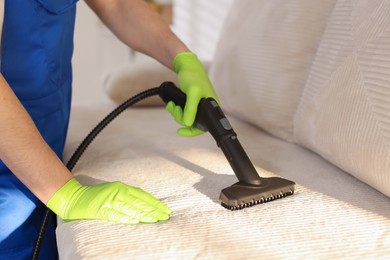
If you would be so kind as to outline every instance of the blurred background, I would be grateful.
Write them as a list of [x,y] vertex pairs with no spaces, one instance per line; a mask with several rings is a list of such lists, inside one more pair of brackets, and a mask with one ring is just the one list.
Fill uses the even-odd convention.
[[[102,103],[111,103],[104,91],[103,87],[106,79],[118,68],[126,64],[132,66],[136,66],[137,62],[150,58],[145,56],[130,49],[119,41],[100,21],[84,2],[80,1],[77,6],[77,13],[75,35],[74,42],[75,46],[73,60],[73,105],[80,106]],[[201,60],[206,61],[212,60],[223,22],[233,1],[234,0],[199,0],[195,1],[185,0],[149,0],[148,2],[151,7],[161,14],[164,19],[170,24],[173,31],[186,43],[188,47],[198,55]]]

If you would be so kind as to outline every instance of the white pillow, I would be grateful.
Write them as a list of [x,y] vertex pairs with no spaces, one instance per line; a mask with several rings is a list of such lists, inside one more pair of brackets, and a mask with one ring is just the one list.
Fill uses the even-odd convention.
[[338,1],[322,39],[309,76],[295,119],[295,137],[299,143],[314,151],[341,168],[390,197],[390,29],[390,1],[380,0],[376,1]]
[[[147,60],[136,62],[132,64],[127,64],[119,68],[117,68],[111,73],[109,75],[104,84],[104,87],[107,94],[115,103],[120,104],[127,100],[129,98],[141,92],[151,88],[160,86],[165,81],[170,81],[174,83],[178,86],[178,81],[177,74],[153,59],[147,59]],[[162,100],[156,96],[155,96],[142,100],[134,106],[163,106],[164,104]],[[210,66],[210,62],[206,61],[201,61],[207,72]]]
[[[107,94],[115,103],[120,104],[127,100],[129,98],[143,91],[154,87],[158,87],[163,81],[171,81],[177,84],[177,75],[171,70],[154,60],[149,60],[137,62],[132,64],[128,64],[116,69],[111,73],[109,75],[105,82],[104,87]],[[143,100],[136,104],[139,106],[160,106],[165,105],[157,95]]]
[[249,122],[264,129],[274,135],[289,141],[293,141],[293,119],[308,73],[311,64],[329,16],[334,6],[335,0],[324,0],[320,1],[306,0],[237,0],[233,5],[224,25],[210,72],[210,78],[214,85],[224,110]]

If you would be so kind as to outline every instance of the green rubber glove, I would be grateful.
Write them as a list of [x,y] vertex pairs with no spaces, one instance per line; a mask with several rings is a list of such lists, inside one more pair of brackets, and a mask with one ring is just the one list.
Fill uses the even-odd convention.
[[151,223],[168,220],[171,212],[168,206],[161,202],[150,194],[139,188],[132,187],[119,182],[105,183],[92,186],[82,186],[76,179],[72,178],[51,197],[46,206],[49,208],[65,221],[94,219],[105,220],[121,223],[129,224],[142,223]]
[[194,127],[193,126],[196,115],[199,102],[202,98],[212,97],[219,103],[215,92],[209,79],[206,71],[202,64],[194,53],[190,52],[181,52],[176,55],[173,62],[173,70],[178,74],[179,87],[187,95],[187,100],[183,111],[180,106],[176,106],[173,102],[169,102],[165,108],[171,113],[176,122],[186,127],[178,129],[178,135],[192,137],[203,133],[204,132]]

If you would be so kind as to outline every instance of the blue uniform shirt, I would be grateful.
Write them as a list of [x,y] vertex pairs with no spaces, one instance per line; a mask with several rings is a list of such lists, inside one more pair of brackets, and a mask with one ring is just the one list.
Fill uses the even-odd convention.
[[[66,136],[70,111],[72,74],[71,61],[73,49],[73,39],[76,5],[77,0],[5,0],[4,18],[1,53],[1,72],[34,121],[37,127],[46,141],[61,159]],[[23,259],[30,258],[46,208],[7,168],[0,160],[0,259]],[[57,254],[55,235],[55,219],[52,219],[41,253],[41,259],[57,259]]]

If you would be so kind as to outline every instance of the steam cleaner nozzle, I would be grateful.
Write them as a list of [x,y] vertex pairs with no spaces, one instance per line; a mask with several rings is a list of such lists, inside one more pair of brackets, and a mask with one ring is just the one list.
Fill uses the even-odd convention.
[[[209,131],[224,154],[239,181],[236,183],[222,190],[220,196],[221,205],[231,210],[241,209],[262,203],[285,197],[293,194],[295,183],[289,180],[278,177],[263,178],[259,176],[249,158],[238,140],[237,136],[229,122],[216,101],[212,98],[207,98],[200,101],[197,114],[195,121],[195,126],[204,131]],[[165,103],[172,101],[177,105],[179,105],[184,109],[186,101],[186,95],[171,82],[163,82],[159,88],[159,95]]]

